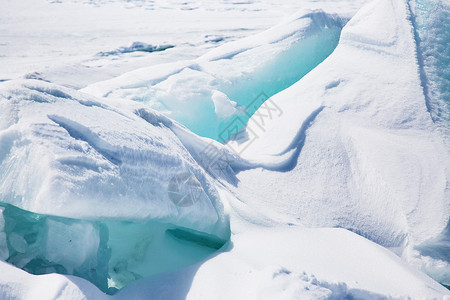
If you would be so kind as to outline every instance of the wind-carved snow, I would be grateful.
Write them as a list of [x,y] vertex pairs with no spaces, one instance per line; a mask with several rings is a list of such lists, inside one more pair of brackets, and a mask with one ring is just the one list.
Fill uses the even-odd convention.
[[110,98],[124,98],[140,101],[176,120],[201,136],[209,137],[223,142],[230,137],[226,129],[233,121],[233,116],[239,116],[241,123],[239,131],[259,106],[251,105],[253,100],[262,92],[270,96],[288,87],[301,78],[325,59],[336,47],[344,20],[335,15],[330,15],[320,11],[301,11],[278,25],[266,31],[239,41],[228,43],[215,49],[192,61],[184,61],[148,67],[130,72],[113,79],[93,84],[82,90],[98,96],[106,96]]

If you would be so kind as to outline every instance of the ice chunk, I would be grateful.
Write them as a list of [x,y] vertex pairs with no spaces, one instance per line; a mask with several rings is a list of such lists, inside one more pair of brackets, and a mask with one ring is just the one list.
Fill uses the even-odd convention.
[[237,106],[236,102],[230,100],[227,96],[227,95],[219,91],[213,91],[212,95],[212,99],[214,103],[215,111],[215,112],[217,116],[220,120],[225,120],[231,117],[237,113]]
[[100,56],[104,56],[117,55],[135,52],[149,52],[147,53],[162,51],[175,47],[172,45],[153,45],[141,42],[133,42],[131,46],[124,47],[120,47],[120,48],[115,50],[104,52],[99,52],[98,55]]
[[[168,224],[151,221],[144,223],[125,221],[88,220],[73,219],[37,214],[8,205],[5,210],[7,232],[0,233],[0,257],[17,266],[33,274],[59,273],[79,276],[90,281],[103,291],[112,294],[137,279],[184,267],[199,261],[216,251],[227,242],[221,238]],[[171,234],[174,230],[180,234]]]
[[[171,128],[176,126],[182,131],[187,131],[158,113],[147,110],[144,116],[136,111],[143,111],[143,106],[133,102],[126,108],[107,105],[96,99],[77,92],[40,81],[27,80],[23,82],[8,82],[0,92],[0,102],[3,106],[20,112],[20,120],[8,129],[0,131],[0,139],[5,136],[11,137],[10,149],[0,163],[0,197],[6,202],[33,212],[75,218],[98,218],[102,217],[141,221],[155,220],[219,236],[226,239],[229,232],[222,205],[211,180],[188,151]],[[170,197],[167,189],[173,177],[186,173],[196,177],[200,185],[199,192],[193,206],[179,207]],[[12,129],[16,133],[10,136]]]
[[[4,151],[0,166],[0,196],[2,203],[8,249],[2,252],[8,262],[34,274],[58,273],[76,275],[90,281],[106,292],[112,293],[136,279],[185,266],[198,261],[218,249],[198,242],[208,236],[216,246],[218,240],[223,245],[230,236],[228,219],[212,179],[198,163],[183,144],[189,140],[195,144],[199,138],[190,135],[185,128],[136,102],[112,105],[69,89],[38,81],[26,80],[6,83],[0,91],[0,103],[11,111],[20,111],[17,122],[0,131],[0,139],[7,136],[9,151]],[[180,239],[165,232],[176,228],[194,233],[202,238]],[[189,203],[178,203],[171,192],[175,190],[192,195]],[[188,175],[196,184],[194,188],[176,180],[181,174]],[[184,142],[177,137],[184,135]]]
[[11,245],[12,249],[20,253],[25,253],[28,249],[28,244],[24,237],[19,234],[15,232],[12,232],[8,237],[9,244]]
[[0,260],[6,260],[9,256],[9,250],[7,246],[7,237],[5,232],[0,232]]
[[73,274],[73,270],[80,267],[89,260],[92,261],[88,265],[96,265],[97,261],[97,253],[99,249],[100,241],[100,234],[98,228],[96,228],[90,223],[81,221],[74,223],[59,221],[57,220],[47,219],[46,224],[47,230],[45,250],[45,256],[49,262],[63,265],[69,274]]

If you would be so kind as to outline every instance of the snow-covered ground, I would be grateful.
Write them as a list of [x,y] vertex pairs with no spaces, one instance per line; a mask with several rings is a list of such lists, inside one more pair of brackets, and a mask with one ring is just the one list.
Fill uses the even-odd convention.
[[0,22],[0,299],[429,299],[450,298],[450,239],[449,40],[449,5],[444,1],[381,0],[371,1],[257,1],[124,1],[118,0],[2,1]]

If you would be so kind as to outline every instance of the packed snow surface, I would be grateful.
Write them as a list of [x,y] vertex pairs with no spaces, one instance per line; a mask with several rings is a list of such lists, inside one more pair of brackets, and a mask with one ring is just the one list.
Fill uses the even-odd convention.
[[450,297],[450,248],[450,168],[448,108],[448,4],[443,1],[299,1],[164,1],[63,1],[8,1],[0,15],[0,213],[0,299],[295,299],[432,299]]

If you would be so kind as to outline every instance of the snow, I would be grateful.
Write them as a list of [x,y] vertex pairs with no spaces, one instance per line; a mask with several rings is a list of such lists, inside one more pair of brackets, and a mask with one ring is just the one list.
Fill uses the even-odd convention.
[[[383,1],[369,4],[359,11],[343,29],[338,47],[325,61],[294,85],[271,98],[283,113],[280,117],[265,118],[264,127],[254,125],[261,120],[256,113],[248,123],[248,141],[240,144],[230,141],[230,148],[245,148],[241,155],[261,168],[242,171],[237,176],[244,201],[250,205],[265,206],[296,218],[305,225],[348,228],[386,247],[415,246],[442,232],[447,224],[450,211],[447,183],[449,176],[449,152],[427,111],[419,77],[413,36],[407,8],[403,3]],[[263,114],[267,109],[260,107]]]
[[450,196],[447,182],[450,176],[446,91],[447,71],[445,16],[449,14],[445,2],[378,0],[363,5],[363,1],[181,1],[155,2],[98,0],[97,1],[7,1],[0,17],[0,125],[0,299],[204,299],[449,299],[450,272],[449,243]]

